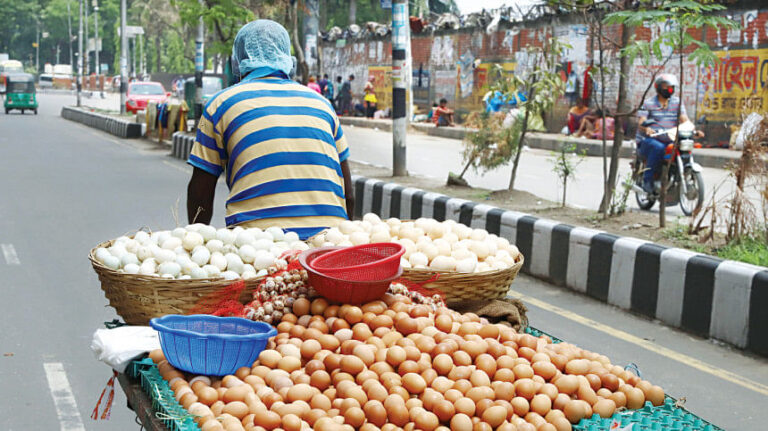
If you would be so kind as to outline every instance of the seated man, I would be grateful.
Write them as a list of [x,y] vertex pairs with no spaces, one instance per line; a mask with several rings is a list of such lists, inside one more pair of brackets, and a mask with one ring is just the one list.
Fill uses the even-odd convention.
[[676,76],[669,74],[660,74],[653,83],[657,94],[645,100],[641,108],[638,112],[638,128],[636,138],[638,145],[638,152],[647,159],[643,180],[643,189],[648,193],[654,193],[653,181],[655,172],[660,165],[664,157],[666,147],[669,143],[667,135],[656,137],[651,136],[658,131],[651,127],[642,125],[648,120],[657,124],[658,129],[668,129],[675,128],[679,122],[689,122],[684,105],[682,105],[679,97],[673,96],[678,83]]
[[440,102],[438,107],[434,109],[433,116],[433,121],[437,127],[454,126],[453,117],[454,111],[447,107],[447,99],[443,98],[440,101]]

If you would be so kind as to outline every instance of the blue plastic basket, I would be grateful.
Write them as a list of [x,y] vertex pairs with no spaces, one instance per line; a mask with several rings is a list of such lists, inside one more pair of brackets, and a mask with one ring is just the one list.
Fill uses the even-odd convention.
[[246,366],[250,367],[265,347],[269,338],[277,335],[277,330],[268,324],[235,317],[219,317],[208,315],[168,315],[150,320],[150,326],[158,331],[162,350],[168,362],[176,368],[190,373],[208,375],[223,375],[232,374],[239,368]]

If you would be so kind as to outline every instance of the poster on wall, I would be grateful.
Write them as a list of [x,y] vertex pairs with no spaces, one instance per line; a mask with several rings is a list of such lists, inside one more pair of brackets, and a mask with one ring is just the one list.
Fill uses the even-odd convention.
[[457,70],[439,70],[434,72],[434,78],[433,82],[435,100],[439,100],[443,98],[447,99],[451,103],[455,101],[456,97]]
[[715,51],[716,55],[721,59],[720,63],[716,66],[703,69],[701,78],[703,93],[699,109],[699,114],[703,114],[711,121],[741,121],[741,113],[764,112],[768,107],[768,49],[748,49],[743,50]]
[[583,63],[586,63],[587,59],[587,42],[588,30],[586,25],[572,25],[568,26],[554,27],[554,36],[562,42],[568,43],[571,47],[565,50],[563,57],[567,61]]

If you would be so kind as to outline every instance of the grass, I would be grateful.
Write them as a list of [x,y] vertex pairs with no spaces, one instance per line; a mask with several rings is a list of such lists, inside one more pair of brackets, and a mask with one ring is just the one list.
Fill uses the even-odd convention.
[[763,266],[768,266],[768,245],[764,238],[759,238],[749,237],[738,242],[734,242],[715,250],[717,256],[726,259],[738,261]]

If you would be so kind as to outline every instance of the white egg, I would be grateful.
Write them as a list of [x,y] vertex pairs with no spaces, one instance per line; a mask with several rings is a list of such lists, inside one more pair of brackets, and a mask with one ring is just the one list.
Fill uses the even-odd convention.
[[486,245],[488,247],[488,251],[489,255],[493,255],[497,253],[498,250],[496,242],[488,239],[487,237],[486,240],[483,241]]
[[273,239],[272,235],[267,232],[263,231],[258,232],[254,231],[253,232],[255,240],[265,239],[270,241],[272,243]]
[[440,254],[439,253],[438,249],[435,245],[430,242],[423,242],[417,244],[417,250],[427,256],[427,258],[431,261]]
[[416,239],[416,244],[429,243],[433,242],[432,241],[432,239],[430,237],[426,236],[421,236]]
[[300,240],[300,239],[299,235],[295,232],[290,231],[285,233],[284,237],[284,241],[288,242],[289,243],[295,242]]
[[399,230],[398,236],[403,239],[408,239],[415,242],[418,238],[420,236],[418,232],[415,228],[408,226],[402,225]]
[[192,254],[191,260],[198,265],[202,266],[208,263],[211,257],[211,252],[206,248],[201,248]]
[[216,238],[216,228],[212,226],[208,225],[204,225],[202,226],[201,226],[198,232],[203,238],[206,242]]
[[117,243],[112,245],[109,249],[110,254],[118,258],[118,259],[122,258],[123,255],[127,253],[126,249],[122,243]]
[[501,249],[496,251],[495,256],[498,259],[503,259],[509,257],[510,257],[509,251],[505,249]]
[[156,232],[152,233],[151,237],[152,237],[154,241],[153,242],[158,245],[162,244],[165,240],[171,237],[171,235],[170,231],[158,231],[160,232]]
[[355,245],[359,245],[368,244],[370,241],[370,237],[368,233],[366,232],[354,232],[350,234],[350,242]]
[[210,265],[205,265],[201,268],[206,272],[208,278],[209,277],[217,277],[220,275],[221,271],[217,266],[208,264]]
[[286,250],[287,252],[287,248],[275,245],[269,249],[269,252],[273,255],[277,257],[280,257]]
[[475,229],[471,231],[470,237],[471,239],[477,241],[483,241],[487,238],[488,234],[488,232],[484,229]]
[[124,235],[115,239],[115,243],[119,243],[124,245],[124,244],[132,238],[129,237]]
[[136,264],[132,263],[125,265],[123,269],[127,274],[138,274],[140,269],[140,266]]
[[455,220],[451,219],[447,219],[442,222],[443,225],[449,228],[458,223]]
[[239,250],[239,254],[243,262],[248,263],[252,263],[256,255],[256,250],[253,246],[249,244],[244,244],[246,245],[241,246]]
[[223,249],[224,245],[224,244],[221,240],[217,239],[212,239],[207,242],[205,246],[211,253],[215,252],[219,252]]
[[425,266],[429,263],[429,259],[426,254],[425,254],[421,252],[415,252],[410,255],[408,261],[409,259],[410,264],[415,267],[421,265],[421,266]]
[[380,231],[378,232],[373,232],[370,237],[370,242],[373,243],[384,242],[388,242],[392,239],[391,238],[388,231],[384,232],[385,231]]
[[344,240],[338,244],[336,245],[343,247],[350,247],[354,245],[347,239]]
[[220,251],[221,254],[225,255],[228,253],[236,253],[239,251],[238,247],[233,244],[225,244]]
[[234,232],[232,230],[225,228],[217,229],[216,238],[224,244],[230,244],[234,242],[236,237]]
[[265,277],[268,275],[268,271],[266,269],[262,269],[257,272],[256,273],[256,277]]
[[168,274],[174,277],[179,275],[181,271],[181,266],[177,263],[173,261],[169,261],[161,263],[158,267],[158,273],[162,275]]
[[145,265],[150,266],[155,269],[157,268],[158,263],[154,257],[151,257],[142,262],[142,265]]
[[103,262],[104,265],[111,269],[116,270],[120,267],[120,263],[121,261],[119,257],[112,255],[108,255],[110,256],[106,256]]
[[240,274],[236,273],[238,272],[230,271],[229,270],[221,273],[221,275],[224,279],[229,280],[233,280],[238,279],[240,278]]
[[285,238],[285,234],[283,230],[281,228],[277,227],[270,227],[266,229],[265,228],[265,232],[270,234],[272,237],[274,241],[283,241]]
[[321,233],[312,237],[310,241],[314,247],[319,247],[323,245],[326,241],[326,237],[325,233]]
[[174,279],[175,277],[174,275],[170,274],[163,274],[158,276],[162,277],[160,278],[167,279]]
[[478,264],[476,259],[470,258],[464,258],[466,259],[459,260],[456,265],[456,271],[464,273],[471,273],[475,272]]
[[151,248],[147,246],[142,245],[137,248],[136,253],[137,256],[140,261],[143,261],[150,257],[152,257],[152,253]]
[[254,272],[255,274],[256,270],[252,264],[244,264],[243,267],[243,272],[249,272],[247,271]]
[[134,236],[134,240],[141,244],[144,244],[149,240],[150,236],[147,232],[143,231],[138,231]]
[[509,240],[505,238],[501,237],[497,237],[493,239],[495,239],[497,246],[498,249],[505,249],[509,248],[510,244]]
[[169,238],[168,238],[164,241],[161,244],[161,248],[169,250],[173,250],[178,247],[182,246],[182,239],[174,236]]
[[378,224],[382,222],[380,218],[377,214],[373,213],[368,213],[363,216],[362,220],[367,222],[371,224],[372,225]]
[[325,239],[329,242],[334,243],[332,244],[337,244],[343,241],[344,235],[339,229],[335,228],[332,228],[328,230],[328,231],[325,235]]
[[438,250],[438,254],[440,255],[447,256],[451,256],[452,249],[451,248],[451,244],[447,241],[445,239],[439,238],[435,240],[434,239],[433,243]]
[[191,270],[189,274],[192,278],[197,279],[208,278],[209,276],[208,272],[203,268],[199,267],[196,267]]
[[237,234],[234,244],[238,247],[240,247],[247,244],[251,244],[255,242],[255,238],[253,234],[247,230],[243,230]]
[[184,227],[184,229],[188,232],[199,232],[202,227],[206,226],[205,224],[199,223],[193,223],[195,224],[190,224]]
[[232,228],[232,232],[235,234],[235,238],[241,232],[245,230],[245,228],[241,226],[234,226],[236,227]]
[[163,249],[159,249],[154,255],[154,257],[158,263],[163,263],[169,261],[175,261],[177,255],[171,250]]
[[290,244],[290,249],[294,250],[298,250],[302,251],[310,249],[309,245],[301,241],[295,241]]
[[198,232],[187,232],[183,238],[182,242],[182,246],[187,250],[193,250],[197,246],[204,244],[204,239],[202,235]]
[[437,270],[446,271],[455,271],[456,267],[456,260],[449,256],[438,255],[430,262],[429,267]]
[[127,252],[135,254],[140,244],[137,240],[130,239],[124,243]]
[[503,260],[496,260],[492,266],[493,269],[498,270],[503,270],[508,268],[510,266]]
[[472,241],[469,247],[470,251],[472,251],[478,258],[482,260],[489,256],[490,252],[488,246],[485,242],[481,241]]
[[468,249],[466,248],[459,248],[451,252],[451,256],[455,259],[459,260],[463,260],[472,258],[477,261],[477,256]]
[[400,239],[396,241],[405,248],[405,251],[403,257],[407,259],[411,256],[410,255],[416,251],[416,245],[412,240],[405,238],[404,239]]
[[390,226],[390,228],[392,227],[399,226],[403,223],[402,222],[400,219],[396,218],[393,217],[386,220],[386,224]]
[[155,264],[154,263],[148,264],[147,262],[143,262],[140,266],[139,270],[139,274],[146,275],[150,275],[155,274],[156,270],[157,269]]
[[188,255],[188,251],[182,246],[180,246],[173,249],[173,252],[177,255]]
[[448,229],[447,227],[439,223],[434,223],[429,227],[428,234],[431,238],[435,239],[443,237],[446,232]]
[[428,233],[433,223],[436,223],[436,221],[432,219],[422,217],[417,219],[414,223],[415,227],[419,228]]
[[365,221],[363,221],[359,223],[359,229],[357,230],[360,230],[364,232],[370,233],[373,226],[374,225],[369,222]]
[[185,229],[181,227],[177,227],[171,231],[171,236],[175,237],[179,239],[182,239],[186,233],[186,229]]
[[492,267],[496,260],[495,256],[491,255],[487,257],[482,261],[485,263],[491,267]]
[[[177,255],[175,262],[181,266],[183,272],[187,273],[192,265],[197,265],[196,263],[192,261],[189,255]],[[187,268],[187,271],[185,271],[185,268]]]
[[348,235],[357,230],[357,227],[354,222],[353,222],[349,220],[344,220],[339,224],[338,229],[341,233],[346,234]]
[[324,247],[332,247],[336,245],[335,243],[329,242],[325,242],[319,246]]
[[269,250],[274,244],[272,240],[270,239],[260,239],[256,241],[253,245],[256,250]]
[[517,259],[520,255],[519,249],[514,245],[510,245],[508,248],[509,253],[513,258]]
[[102,263],[103,263],[107,256],[111,256],[111,253],[106,248],[100,247],[99,246],[94,253],[96,260]]
[[228,253],[224,256],[227,262],[226,269],[235,272],[239,274],[243,272],[243,262],[239,255],[234,253]]
[[242,273],[242,277],[245,281],[246,280],[252,279],[257,277],[256,272],[250,271],[245,271]]
[[404,268],[411,268],[411,265],[409,261],[404,258],[401,258],[400,261],[400,266]]
[[183,274],[178,277],[179,280],[185,280],[193,278],[191,276],[187,274]]
[[134,264],[139,265],[140,261],[136,255],[132,253],[126,253],[121,257],[120,262],[121,266],[125,267],[126,265],[130,264]]
[[451,231],[446,231],[446,233],[441,237],[450,244],[451,244],[455,243],[459,241],[459,239],[457,235]]
[[491,270],[491,268],[488,264],[481,262],[477,265],[475,272],[477,273],[480,272],[486,272]]
[[227,261],[225,257],[221,253],[217,252],[211,254],[210,260],[210,264],[216,266],[220,271],[224,271],[227,267]]

